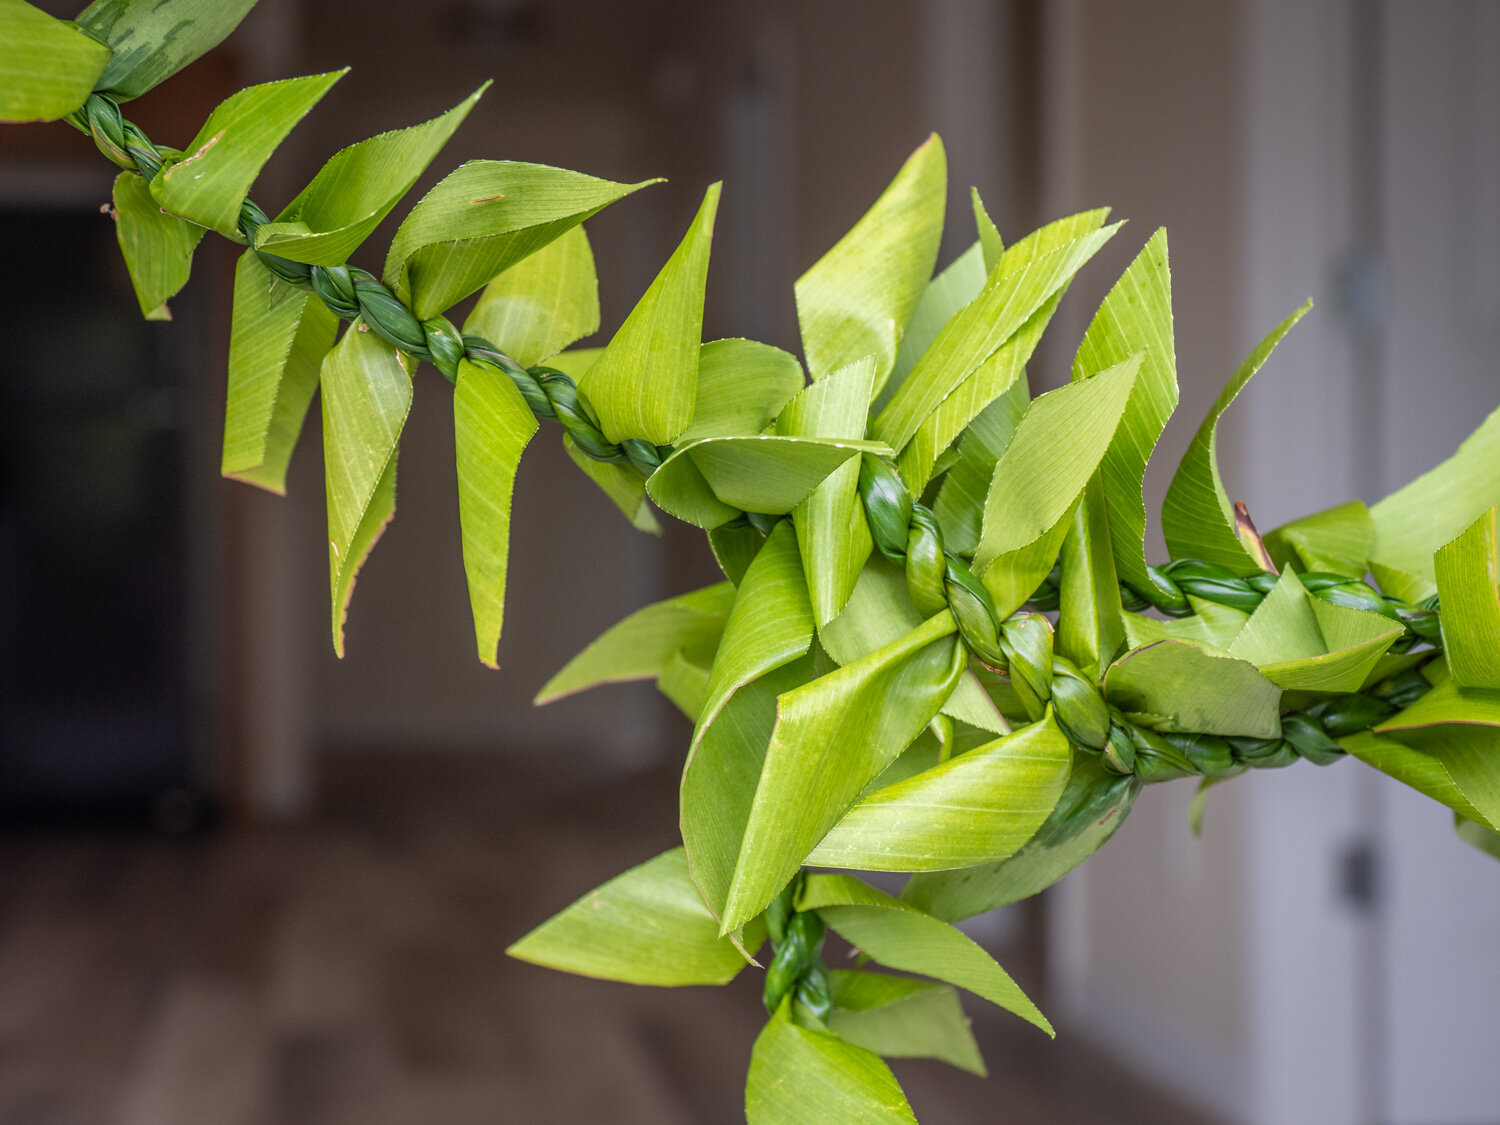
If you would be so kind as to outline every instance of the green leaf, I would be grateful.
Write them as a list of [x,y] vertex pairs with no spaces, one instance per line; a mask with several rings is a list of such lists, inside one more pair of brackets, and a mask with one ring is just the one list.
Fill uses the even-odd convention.
[[1120,425],[1101,464],[1115,567],[1122,581],[1150,589],[1144,551],[1145,512],[1142,490],[1146,466],[1163,429],[1178,402],[1173,321],[1166,232],[1163,228],[1155,233],[1103,301],[1083,340],[1073,364],[1072,379],[1082,379],[1141,353],[1145,354]]
[[758,914],[794,875],[803,860],[854,802],[863,788],[920,734],[951,694],[964,670],[965,652],[952,636],[957,627],[946,610],[898,641],[778,698],[777,716],[725,908],[725,929],[733,929]]
[[1226,652],[1242,630],[1249,617],[1247,613],[1188,595],[1188,601],[1194,613],[1180,619],[1156,619],[1128,612],[1123,614],[1127,645],[1133,649],[1164,639],[1171,638]]
[[1093,212],[1049,227],[1010,248],[994,268],[980,294],[949,321],[872,424],[871,435],[899,450],[905,446],[923,422],[952,392],[1071,281],[1072,277],[1114,234],[1119,225],[1096,230],[1104,212]]
[[912,317],[933,272],[941,239],[946,193],[946,159],[942,141],[934,134],[912,154],[873,206],[850,231],[795,283],[795,296],[804,353],[814,381],[867,355],[875,356],[875,389],[883,385],[893,366],[904,329]]
[[17,122],[57,120],[81,108],[112,56],[108,48],[67,22],[60,21],[22,0],[0,0],[0,41],[7,45],[0,57],[0,121]]
[[928,282],[902,336],[891,373],[872,404],[872,412],[877,413],[883,408],[949,319],[978,295],[985,283],[987,272],[981,245],[977,242]]
[[421,321],[439,314],[612,203],[656,180],[626,185],[548,166],[512,161],[478,160],[467,162],[439,182],[413,207],[394,236],[383,270],[384,282]]
[[848,875],[809,875],[796,904],[798,911],[816,910],[828,925],[867,956],[889,967],[928,976],[962,987],[1022,1017],[1051,1035],[1055,1034],[1049,1022],[1002,968],[977,944],[947,923],[930,916],[910,904],[891,897]]
[[1341,746],[1357,759],[1452,809],[1460,815],[1482,825],[1487,823],[1486,817],[1463,795],[1443,761],[1430,753],[1369,731],[1364,731],[1338,739]]
[[814,488],[840,466],[865,451],[888,456],[889,448],[876,442],[766,435],[751,437],[709,438],[677,449],[647,481],[647,492],[660,507],[680,519],[710,529],[738,515],[740,510],[779,515],[791,512]]
[[1162,508],[1163,533],[1172,558],[1198,558],[1242,575],[1254,573],[1263,568],[1238,539],[1234,514],[1219,473],[1216,444],[1218,420],[1255,373],[1261,368],[1279,343],[1312,306],[1310,299],[1284,320],[1255,347],[1224,388],[1198,430],[1170,484]]
[[355,576],[394,512],[395,476],[398,440],[412,402],[412,378],[400,353],[356,320],[323,361],[321,376],[325,484],[327,499],[334,648],[342,658],[344,622]]
[[[794,509],[793,520],[816,623],[823,626],[843,611],[873,545],[858,488],[860,459],[850,458],[821,482]],[[777,423],[778,432],[787,436],[844,439],[863,438],[875,371],[875,359],[869,355],[831,373],[802,390],[782,411]]]
[[935,1058],[982,1077],[987,1074],[980,1052],[955,990],[951,986],[877,973],[837,970],[831,973],[835,1007],[828,1021],[829,1029],[843,1040],[887,1058]]
[[[1370,554],[1373,571],[1380,577],[1381,567],[1419,577],[1426,584],[1435,583],[1433,553],[1467,529],[1484,511],[1500,503],[1500,409],[1494,410],[1449,459],[1370,508],[1375,527],[1375,542]],[[1381,576],[1382,587],[1410,600],[1419,600],[1432,592],[1431,586],[1424,592],[1396,590]]]
[[646,500],[645,479],[629,465],[596,461],[580,451],[570,436],[564,434],[563,445],[570,458],[595,483],[621,511],[637,530],[660,535],[660,525]]
[[1374,525],[1368,508],[1360,500],[1353,500],[1290,522],[1265,535],[1263,540],[1274,564],[1282,569],[1293,563],[1303,571],[1333,572],[1363,579],[1374,538]]
[[1454,540],[1438,549],[1433,562],[1442,605],[1441,624],[1446,659],[1455,683],[1462,687],[1500,689],[1500,548],[1497,544],[1496,509],[1491,507]]
[[992,269],[1002,256],[1005,248],[999,231],[987,212],[977,188],[971,187],[971,206],[975,219],[980,243],[983,253],[984,266],[986,270]]
[[693,662],[709,663],[720,641],[735,597],[735,588],[727,583],[719,583],[639,609],[601,635],[546,683],[533,701],[539,706],[601,684],[646,679],[658,677],[673,654],[682,650]]
[[163,213],[151,195],[144,179],[135,173],[123,172],[116,177],[113,194],[117,238],[142,312],[147,320],[169,320],[171,315],[165,303],[185,285],[189,277],[193,253],[204,232],[202,228]]
[[707,267],[721,185],[711,184],[686,235],[594,365],[579,382],[579,388],[598,413],[602,430],[613,443],[633,437],[658,444],[673,443],[686,430],[694,415]]
[[1163,640],[1127,653],[1110,667],[1103,682],[1107,701],[1126,712],[1152,716],[1152,725],[1163,730],[1265,738],[1278,737],[1280,730],[1278,707],[1281,690],[1247,661],[1209,651],[1181,641]]
[[1061,549],[1061,602],[1057,628],[1056,651],[1082,669],[1100,677],[1124,643],[1123,612],[1112,550],[1111,523],[1106,511],[1106,486],[1101,469],[1087,485]]
[[322,361],[334,342],[339,320],[315,296],[276,279],[251,250],[242,254],[236,270],[230,344],[226,415],[221,470],[222,474],[284,495],[287,467],[318,383]]
[[805,385],[801,366],[795,357],[781,349],[747,339],[731,338],[704,343],[700,350],[695,408],[692,422],[679,438],[679,444],[709,437],[745,436],[763,433],[785,406]]
[[188,147],[186,158],[164,167],[151,184],[151,192],[164,210],[238,240],[238,221],[241,205],[264,164],[291,130],[348,69],[268,83],[240,90],[218,105]]
[[[1142,358],[1137,356],[1100,374],[1042,395],[1031,403],[995,468],[986,500],[981,535],[974,557],[974,567],[997,600],[997,610],[1003,616],[1014,610],[1048,571],[1074,507],[1099,464],[1120,421]],[[1028,576],[1018,596],[1009,579],[1019,571]]]
[[955,922],[1030,897],[1056,882],[1101,847],[1124,821],[1142,785],[1133,775],[1119,775],[1106,768],[1100,755],[1078,753],[1066,786],[1051,814],[1028,843],[1009,858],[993,864],[952,871],[914,875],[903,891],[901,898],[932,916]]
[[576,226],[498,274],[488,284],[464,326],[464,332],[494,341],[522,367],[532,367],[599,328],[600,312],[594,259],[583,226]]
[[1455,830],[1459,838],[1500,861],[1500,833],[1474,821],[1460,816],[1455,816]]
[[710,670],[688,660],[679,650],[668,658],[656,682],[657,690],[673,702],[690,721],[696,723],[703,709],[709,680]]
[[1229,654],[1254,664],[1267,679],[1284,689],[1343,693],[1358,691],[1384,652],[1404,633],[1401,624],[1380,615],[1331,604],[1308,594],[1294,571],[1287,569],[1228,648]]
[[747,1081],[745,1110],[747,1125],[889,1125],[916,1125],[916,1119],[889,1068],[872,1052],[851,1044],[826,1031],[801,1026],[791,1019],[791,1001],[789,997],[767,1023],[754,1044]]
[[[706,909],[690,879],[684,851],[676,847],[608,881],[532,931],[507,949],[508,956],[558,970],[601,979],[656,986],[721,985],[730,982],[747,963],[732,941],[718,936],[716,921]],[[764,939],[747,938],[746,946],[753,949]]]
[[256,0],[128,0],[97,0],[76,18],[80,27],[113,50],[112,56],[94,87],[112,94],[118,101],[138,97],[217,45],[236,28]]
[[1500,691],[1462,688],[1451,676],[1407,708],[1374,728],[1376,732],[1432,755],[1441,762],[1460,791],[1479,815],[1472,817],[1500,830]]
[[497,652],[502,627],[506,586],[512,493],[519,459],[539,425],[517,388],[502,371],[460,360],[454,398],[455,446],[464,562],[480,660],[489,667],[498,667]]
[[1068,779],[1071,755],[1067,739],[1050,717],[894,784],[877,789],[851,808],[805,860],[813,866],[906,872],[944,870],[997,862],[1024,846],[1050,814]]
[[746,520],[739,520],[708,530],[707,537],[715,560],[730,581],[738,586],[765,541],[765,536]]
[[488,82],[453,109],[423,124],[384,133],[344,148],[329,159],[307,187],[270,223],[261,226],[256,234],[255,248],[300,262],[328,266],[343,264],[414,184],[487,88]]
[[1029,388],[1023,373],[1011,390],[990,404],[971,422],[956,448],[957,459],[944,476],[934,510],[949,549],[970,556],[979,543],[985,502],[997,463],[1013,436],[1016,428],[1031,402]]

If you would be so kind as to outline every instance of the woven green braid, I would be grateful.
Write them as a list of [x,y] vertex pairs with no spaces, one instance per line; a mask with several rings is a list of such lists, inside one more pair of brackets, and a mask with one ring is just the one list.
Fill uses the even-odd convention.
[[830,978],[821,958],[825,935],[825,924],[815,912],[797,913],[793,905],[806,875],[799,872],[767,908],[765,916],[773,954],[764,979],[763,997],[766,1010],[773,1015],[788,994],[820,1020],[826,1020],[833,1007]]

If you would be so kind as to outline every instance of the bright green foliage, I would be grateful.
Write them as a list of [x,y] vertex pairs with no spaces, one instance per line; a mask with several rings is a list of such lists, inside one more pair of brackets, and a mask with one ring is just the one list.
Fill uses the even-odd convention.
[[1112,550],[1106,486],[1101,471],[1087,485],[1083,496],[1073,513],[1071,525],[1060,551],[1062,585],[1056,642],[1056,652],[1100,677],[1125,641],[1119,583]]
[[1365,731],[1341,739],[1340,743],[1352,756],[1453,809],[1460,815],[1476,822],[1486,822],[1486,817],[1467,798],[1456,784],[1446,765],[1436,755],[1370,731]]
[[259,172],[286,135],[348,69],[257,85],[237,92],[218,106],[185,150],[185,158],[163,168],[151,185],[151,192],[162,209],[236,239],[240,207]]
[[255,248],[300,262],[328,266],[342,264],[406,194],[485,91],[483,86],[454,108],[427,123],[380,134],[342,149],[327,162],[307,187],[273,221],[258,228]]
[[229,36],[257,0],[141,0],[97,0],[76,18],[80,27],[110,48],[113,54],[94,87],[111,93],[119,100],[137,97],[177,72]]
[[869,972],[835,971],[833,975],[835,1007],[828,1021],[829,1028],[843,1040],[885,1057],[917,1057],[934,1058],[983,1077],[987,1072],[955,989],[943,984]]
[[683,240],[598,359],[579,382],[579,388],[597,409],[603,433],[612,441],[636,438],[660,444],[676,441],[689,425],[694,413],[707,267],[721,185],[715,184],[710,187]]
[[993,958],[959,930],[905,902],[891,897],[849,875],[817,875],[809,877],[797,904],[798,910],[816,910],[826,923],[857,948],[882,965],[931,977],[966,989],[1020,1016],[1052,1036],[1051,1024]]
[[1456,685],[1500,690],[1500,649],[1494,641],[1500,634],[1500,548],[1497,544],[1496,509],[1491,507],[1458,537],[1438,550],[1433,563],[1443,606],[1442,632],[1448,667]]
[[[744,968],[746,960],[732,942],[718,936],[716,924],[690,881],[683,849],[675,848],[624,873],[591,892],[511,946],[508,954],[535,964],[602,979],[663,986],[726,984]],[[751,938],[745,943],[752,948],[761,942]]]
[[122,172],[115,180],[113,196],[117,238],[142,312],[148,320],[169,320],[171,315],[165,303],[185,285],[190,274],[192,255],[204,232],[201,228],[162,212],[152,196],[144,180],[134,173]]
[[398,230],[386,259],[383,280],[421,321],[439,314],[613,202],[645,186],[620,184],[557,168],[511,161],[470,161],[447,176],[415,205]]
[[327,498],[330,571],[333,607],[334,651],[343,656],[343,626],[355,577],[379,535],[394,514],[397,443],[412,402],[412,379],[400,353],[355,321],[325,359],[321,374],[325,482]]
[[1220,654],[1177,640],[1162,640],[1126,654],[1110,667],[1103,681],[1107,699],[1124,711],[1150,717],[1158,729],[1266,738],[1279,735],[1278,708],[1280,689],[1247,661]]
[[914,152],[882,195],[854,227],[795,283],[795,294],[804,351],[812,378],[816,380],[865,356],[874,356],[876,389],[883,385],[894,364],[903,331],[915,311],[935,264],[942,231],[946,188],[946,156],[941,141],[934,135]]
[[893,1074],[875,1054],[814,1026],[803,1026],[793,1019],[789,997],[771,1018],[754,1044],[746,1089],[746,1125],[827,1125],[830,1121],[850,1125],[916,1125],[916,1120]]
[[312,295],[279,281],[262,265],[253,251],[246,251],[237,265],[231,333],[225,429],[221,473],[284,495],[287,466],[318,383],[321,365],[335,338],[337,319]]
[[[583,227],[574,226],[538,250],[493,276],[464,326],[464,332],[506,342],[507,354],[525,367],[538,364],[599,328],[600,314],[594,258]],[[593,352],[588,363],[598,356]]]
[[802,367],[795,357],[777,348],[746,339],[731,338],[704,343],[700,349],[694,414],[691,423],[678,440],[682,444],[704,438],[762,433],[771,425],[784,407],[804,385]]
[[1368,509],[1362,501],[1353,500],[1285,524],[1264,536],[1264,542],[1274,564],[1281,569],[1294,562],[1301,570],[1334,573],[1360,577],[1365,573],[1374,539],[1374,524]]
[[502,628],[508,558],[511,498],[520,456],[538,424],[516,387],[500,371],[463,361],[459,367],[454,399],[455,441],[460,515],[464,561],[480,659],[487,666],[498,667],[496,653]]
[[1198,558],[1241,574],[1253,573],[1261,567],[1239,539],[1233,510],[1219,474],[1216,446],[1218,420],[1291,329],[1312,308],[1310,299],[1283,321],[1256,346],[1234,374],[1203,421],[1170,484],[1161,512],[1164,537],[1173,558]]
[[1243,629],[1250,616],[1239,610],[1190,596],[1189,600],[1193,613],[1181,619],[1157,619],[1126,612],[1123,617],[1128,648],[1134,649],[1167,638],[1190,642],[1202,647],[1226,651]]
[[1445,767],[1458,789],[1479,815],[1469,819],[1481,819],[1492,827],[1500,828],[1500,692],[1477,689],[1465,689],[1450,677],[1390,720],[1375,727],[1376,732],[1435,757]]
[[604,633],[548,681],[537,695],[535,703],[544,704],[600,684],[654,678],[660,674],[668,658],[676,651],[684,651],[697,662],[709,660],[717,647],[735,597],[735,589],[724,582],[640,609]]
[[81,107],[111,59],[110,50],[78,29],[21,0],[0,0],[0,42],[6,45],[0,56],[0,121],[19,122],[59,119]]

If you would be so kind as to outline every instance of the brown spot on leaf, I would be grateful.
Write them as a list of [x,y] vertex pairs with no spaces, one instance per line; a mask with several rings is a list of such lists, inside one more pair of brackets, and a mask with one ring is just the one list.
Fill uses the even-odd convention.
[[504,193],[498,193],[488,196],[476,198],[470,201],[471,205],[475,205],[498,201],[505,198]]

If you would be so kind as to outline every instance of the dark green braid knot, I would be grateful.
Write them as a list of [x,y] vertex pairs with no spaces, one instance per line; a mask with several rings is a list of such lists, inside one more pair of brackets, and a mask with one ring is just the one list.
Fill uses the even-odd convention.
[[764,982],[763,998],[767,1012],[774,1015],[788,995],[819,1019],[825,1022],[833,1007],[831,984],[828,972],[821,959],[826,932],[822,918],[811,912],[796,912],[793,905],[805,875],[799,873],[767,908],[765,916],[773,954]]

